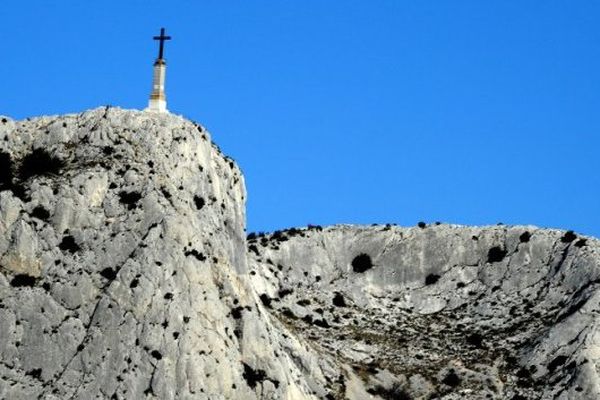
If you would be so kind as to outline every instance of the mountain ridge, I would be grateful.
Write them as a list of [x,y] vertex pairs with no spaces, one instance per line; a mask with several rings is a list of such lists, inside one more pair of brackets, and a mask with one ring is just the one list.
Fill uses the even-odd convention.
[[599,240],[564,231],[522,226],[471,227],[445,224],[410,227],[338,225],[295,228],[268,233],[245,233],[245,182],[238,165],[219,150],[204,127],[175,115],[103,107],[81,113],[16,121],[0,116],[0,273],[0,338],[0,386],[0,399],[114,399],[137,398],[184,399],[482,399],[595,398],[600,395],[596,352],[600,274]]

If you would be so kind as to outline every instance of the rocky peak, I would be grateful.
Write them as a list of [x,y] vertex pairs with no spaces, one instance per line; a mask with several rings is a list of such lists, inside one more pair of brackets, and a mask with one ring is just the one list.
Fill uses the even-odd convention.
[[134,111],[105,107],[78,114],[16,121],[0,116],[0,339],[0,398],[15,399],[450,399],[571,399],[600,397],[597,354],[600,271],[599,241],[572,233],[526,226],[465,227],[445,224],[407,228],[392,226],[313,226],[245,236],[245,187],[240,169],[213,144],[205,128],[175,115]]

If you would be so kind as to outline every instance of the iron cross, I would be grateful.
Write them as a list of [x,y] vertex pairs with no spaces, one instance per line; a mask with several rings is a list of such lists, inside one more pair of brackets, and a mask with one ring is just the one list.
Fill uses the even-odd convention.
[[160,42],[158,59],[163,59],[164,45],[164,41],[167,40],[171,40],[171,36],[165,36],[165,28],[161,28],[160,35],[161,36],[154,36],[153,39],[155,40],[159,40]]

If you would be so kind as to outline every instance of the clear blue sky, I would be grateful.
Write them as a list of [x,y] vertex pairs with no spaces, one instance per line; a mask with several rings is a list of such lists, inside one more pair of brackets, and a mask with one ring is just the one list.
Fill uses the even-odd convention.
[[257,231],[310,224],[355,223],[396,223],[410,226],[421,220],[469,224],[531,224],[568,229],[600,237],[600,1],[403,1],[399,0],[163,1],[30,1],[2,3],[0,31],[2,45],[0,113],[16,118],[79,111],[107,104],[140,109],[146,106],[156,45],[150,38],[164,25],[174,39],[166,45],[168,108],[208,127],[219,146],[239,163],[245,174],[248,191],[248,230]]

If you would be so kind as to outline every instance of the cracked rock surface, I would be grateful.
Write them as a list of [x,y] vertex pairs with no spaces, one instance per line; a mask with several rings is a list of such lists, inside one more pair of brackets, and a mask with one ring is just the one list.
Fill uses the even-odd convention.
[[404,399],[600,399],[598,328],[600,252],[599,241],[563,231],[501,226],[479,228],[441,225],[400,228],[392,225],[312,227],[245,236],[245,191],[243,177],[235,163],[218,150],[203,127],[178,116],[101,107],[79,114],[14,121],[0,116],[0,399]]

